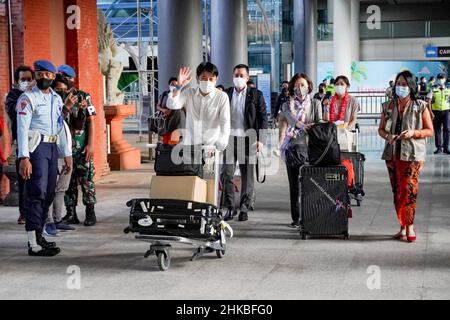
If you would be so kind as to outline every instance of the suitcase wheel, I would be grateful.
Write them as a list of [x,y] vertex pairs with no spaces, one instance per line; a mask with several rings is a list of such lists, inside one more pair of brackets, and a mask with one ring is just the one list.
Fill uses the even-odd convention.
[[163,250],[165,251],[156,251],[158,266],[160,270],[160,271],[164,271],[168,270],[170,266],[171,258],[168,250]]
[[300,232],[301,238],[303,240],[307,240],[307,236],[306,232]]
[[348,232],[346,232],[342,235],[344,235],[344,239],[347,240],[351,239],[350,238],[350,236]]
[[219,259],[222,259],[223,258],[225,254],[225,250],[216,250],[216,254]]

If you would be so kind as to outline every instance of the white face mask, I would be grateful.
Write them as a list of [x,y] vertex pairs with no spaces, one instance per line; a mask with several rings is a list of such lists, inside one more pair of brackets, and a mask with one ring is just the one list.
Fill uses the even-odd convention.
[[446,81],[445,79],[439,79],[440,86],[441,85],[445,85]]
[[346,91],[346,86],[340,85],[336,85],[335,88],[335,92],[339,95],[341,96],[345,95]]
[[172,92],[176,87],[177,86],[171,86],[173,85],[169,86],[169,90]]
[[22,91],[24,91],[22,92],[26,91],[27,87],[29,86],[29,82],[27,81],[20,81],[19,84],[18,88]]
[[245,87],[247,83],[247,80],[244,78],[239,77],[235,77],[233,80],[234,85],[237,89],[241,89]]
[[200,81],[199,83],[199,87],[202,93],[207,94],[208,94],[214,90],[215,88],[215,82],[207,81]]

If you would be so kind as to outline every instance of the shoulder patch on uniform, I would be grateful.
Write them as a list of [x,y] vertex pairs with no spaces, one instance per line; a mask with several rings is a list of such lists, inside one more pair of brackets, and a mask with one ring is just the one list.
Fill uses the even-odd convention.
[[19,106],[20,106],[20,110],[24,111],[23,110],[27,107],[26,106],[30,104],[30,102],[29,98],[25,96],[21,98]]

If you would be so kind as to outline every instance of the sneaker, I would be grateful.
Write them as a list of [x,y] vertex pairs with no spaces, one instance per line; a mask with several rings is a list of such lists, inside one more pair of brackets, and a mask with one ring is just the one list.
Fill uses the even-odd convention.
[[56,229],[60,231],[72,231],[76,230],[75,228],[61,221],[62,222],[59,222],[55,223]]
[[44,235],[50,237],[56,237],[58,234],[58,230],[57,232],[56,225],[53,223],[49,223],[51,224],[46,224],[43,231]]
[[289,226],[289,228],[293,228],[298,229],[300,226],[298,222],[292,222]]
[[274,150],[273,152],[276,157],[280,157],[280,153],[279,149]]

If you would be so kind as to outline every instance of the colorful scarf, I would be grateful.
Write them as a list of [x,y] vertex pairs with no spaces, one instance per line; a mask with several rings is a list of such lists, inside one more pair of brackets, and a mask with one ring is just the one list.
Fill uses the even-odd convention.
[[337,121],[344,121],[345,119],[345,114],[346,110],[349,100],[349,96],[348,91],[343,97],[342,102],[340,106],[339,111],[337,118],[336,119],[335,112],[337,103],[339,99],[338,95],[336,94],[333,96],[330,107],[330,122],[334,123]]
[[[311,106],[311,99],[308,94],[302,103],[298,98],[291,98],[289,102],[290,104],[290,111],[297,120],[305,124],[306,118],[306,114],[308,113]],[[295,126],[288,126],[286,131],[286,135],[284,140],[280,147],[280,155],[282,160],[286,162],[286,151],[292,138],[296,138],[300,134],[304,132],[304,128],[298,128],[294,125]]]

